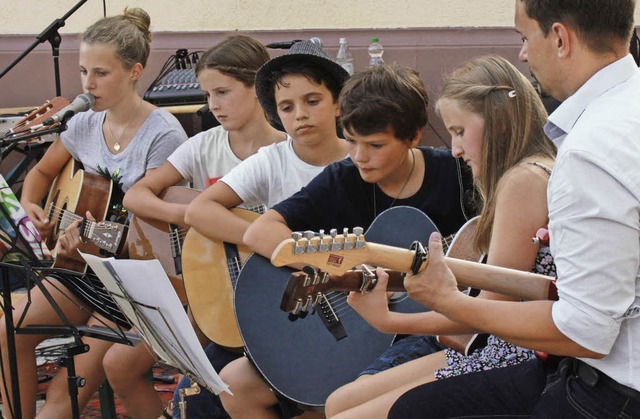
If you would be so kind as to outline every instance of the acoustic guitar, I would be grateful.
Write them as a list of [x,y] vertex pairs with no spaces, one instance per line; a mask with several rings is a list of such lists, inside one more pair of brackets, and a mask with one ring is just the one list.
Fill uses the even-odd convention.
[[[140,216],[133,214],[129,225],[128,242],[129,258],[139,260],[158,259],[167,274],[183,305],[187,303],[187,299],[182,276],[182,246],[189,227],[183,223],[178,225]],[[181,186],[172,186],[165,189],[158,197],[167,202],[181,204],[189,204],[201,191]]]
[[[329,292],[341,291],[345,292],[356,291],[365,292],[374,288],[377,282],[377,278],[374,271],[363,265],[362,269],[356,269],[348,271],[340,276],[327,274],[317,270],[295,272],[291,274],[280,305],[281,310],[285,311],[296,317],[306,317],[307,313],[314,312],[320,303]],[[473,239],[479,217],[474,217],[462,226],[454,236],[443,238],[443,242],[448,257],[478,262],[484,260],[484,255],[473,246]],[[438,340],[446,346],[464,354],[467,354],[486,344],[486,334],[477,334],[449,335],[438,336]],[[404,285],[404,273],[396,271],[387,271],[389,278],[387,290],[391,292],[405,292]],[[470,292],[468,288],[462,287],[461,291]]]
[[[384,267],[393,271],[406,272],[424,270],[428,264],[428,255],[424,249],[410,250],[367,241],[357,232],[336,237],[324,238],[311,238],[297,237],[283,241],[273,252],[271,261],[274,266],[282,266],[294,264],[309,264],[320,270],[320,274],[316,272],[311,282],[319,283],[327,282],[332,285],[324,285],[320,288],[335,288],[336,282],[340,282],[339,289],[354,290],[365,290],[375,284],[372,278],[365,279],[368,283],[358,282],[358,275],[361,279],[363,274],[352,273],[341,279],[353,267],[363,265],[372,265]],[[455,276],[459,286],[481,289],[528,300],[557,300],[558,296],[555,284],[556,278],[534,273],[478,263],[452,257],[448,255],[443,259]],[[314,297],[299,300],[292,297],[299,281],[310,281],[308,277],[298,273],[292,279],[293,283],[282,303],[282,309],[307,310],[317,299],[322,302],[322,298]],[[483,345],[483,339],[482,335],[465,335],[457,339],[448,335],[442,343],[466,354],[472,352],[475,347]],[[397,272],[390,277],[390,290],[400,290],[403,286]],[[542,227],[533,239],[534,242],[548,240],[546,229]],[[538,357],[547,358],[548,354],[538,353]],[[350,286],[345,285],[345,281],[351,282]],[[323,252],[318,249],[330,249]]]
[[[67,227],[77,220],[83,220],[80,229],[80,236],[83,242],[78,249],[83,252],[98,255],[101,250],[115,255],[122,250],[126,237],[126,228],[125,223],[128,214],[121,205],[113,199],[113,182],[105,177],[89,173],[79,168],[80,164],[71,158],[53,182],[44,207],[47,216],[53,224],[53,231],[45,242],[49,249],[55,249],[55,244]],[[78,272],[86,272],[86,262],[77,253],[68,257],[57,257],[53,267],[68,269]],[[97,221],[90,221],[84,218],[86,211],[90,212]]]
[[[428,255],[426,250],[412,250],[368,241],[362,236],[356,233],[323,240],[331,247],[327,252],[308,251],[309,248],[319,248],[322,240],[315,237],[310,239],[302,238],[285,240],[277,246],[272,255],[271,261],[274,266],[282,266],[296,264],[307,264],[315,267],[324,272],[334,275],[342,275],[356,266],[364,265],[374,265],[401,272],[410,272],[414,266],[419,273],[428,266]],[[555,278],[539,274],[463,260],[445,256],[444,260],[455,276],[459,286],[481,289],[528,300],[557,300],[557,291],[555,287]]]
[[[198,326],[205,335],[212,341],[224,347],[235,348],[243,347],[243,343],[234,314],[233,303],[233,294],[241,267],[252,251],[246,247],[209,239],[192,228],[188,231],[183,244],[182,262],[184,285],[191,311]],[[257,218],[260,214],[256,212],[238,208],[233,208],[231,212],[245,220],[251,222]]]
[[[309,316],[303,321],[292,321],[287,314],[279,309],[282,297],[293,269],[286,267],[276,268],[267,258],[254,254],[247,259],[239,275],[235,291],[235,311],[239,329],[245,345],[245,351],[261,374],[274,390],[307,409],[321,411],[329,394],[337,388],[357,378],[358,374],[386,350],[394,342],[394,336],[377,331],[346,304],[346,293],[334,293],[324,299],[315,316]],[[376,218],[362,238],[400,248],[409,248],[415,240],[425,241],[436,228],[430,219],[418,209],[400,206],[391,208],[383,212]],[[395,295],[390,301],[390,309],[400,312],[415,312],[426,310],[423,306],[407,298],[406,293]],[[331,248],[306,248],[304,255],[318,254],[332,254]],[[334,235],[345,241],[344,233],[331,233],[323,240],[328,244]],[[333,263],[341,262],[339,255]]]

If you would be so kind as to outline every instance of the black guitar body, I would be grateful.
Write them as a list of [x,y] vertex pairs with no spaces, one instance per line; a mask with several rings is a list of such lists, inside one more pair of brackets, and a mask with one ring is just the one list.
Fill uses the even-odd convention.
[[[294,321],[289,320],[288,313],[278,309],[292,269],[273,267],[268,259],[254,254],[245,263],[240,273],[235,291],[235,312],[239,328],[247,353],[257,368],[275,391],[307,408],[314,410],[322,410],[327,398],[335,389],[357,378],[358,374],[379,356],[392,344],[394,336],[378,332],[346,304],[346,293],[333,293],[326,295],[331,305],[324,308],[338,313],[339,324],[328,325],[323,321],[320,309]],[[376,218],[365,234],[366,241],[407,248],[416,240],[426,243],[430,233],[437,230],[432,221],[421,211],[411,207],[393,207],[382,213]],[[402,295],[391,300],[390,308],[395,311],[406,312],[426,311],[424,307]]]

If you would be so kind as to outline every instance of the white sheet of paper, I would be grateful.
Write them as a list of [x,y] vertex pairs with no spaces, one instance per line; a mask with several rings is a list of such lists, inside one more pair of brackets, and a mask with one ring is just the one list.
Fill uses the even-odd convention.
[[[168,364],[180,369],[183,373],[192,375],[194,379],[216,394],[225,391],[230,393],[228,387],[220,378],[209,361],[197,338],[185,311],[170,281],[158,260],[141,260],[102,258],[87,254],[80,253],[110,292],[128,320],[140,330],[143,336],[161,359]],[[138,304],[134,305],[125,298],[119,297],[122,293],[122,288]],[[136,309],[140,312],[141,316],[137,315]]]

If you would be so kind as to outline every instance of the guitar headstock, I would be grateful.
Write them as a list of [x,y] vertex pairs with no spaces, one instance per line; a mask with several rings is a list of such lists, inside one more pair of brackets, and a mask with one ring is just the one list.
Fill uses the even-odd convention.
[[326,274],[318,275],[311,275],[302,271],[296,271],[291,274],[287,283],[287,287],[284,291],[280,307],[281,310],[296,315],[308,311],[311,307],[315,307],[327,288],[328,279]]
[[377,278],[374,272],[370,269],[363,265],[361,270],[351,270],[340,276],[332,275],[322,271],[307,267],[302,271],[293,272],[290,276],[282,298],[280,307],[282,311],[301,316],[301,313],[305,313],[315,308],[327,292],[334,291],[357,291],[364,292],[374,287],[377,282]]
[[278,245],[272,254],[271,259],[272,264],[277,267],[296,264],[311,265],[328,274],[339,275],[343,274],[355,266],[368,263],[369,255],[362,228],[356,226],[350,234],[346,228],[340,235],[334,228],[327,235],[322,229],[317,233],[310,231],[305,231],[304,233],[294,232],[291,239],[285,240]]
[[33,110],[15,125],[10,131],[11,134],[22,133],[30,129],[34,129],[36,127],[42,127],[42,123],[48,118],[61,110],[70,103],[69,100],[63,97],[56,97],[46,102],[38,108]]
[[92,243],[101,249],[111,253],[117,253],[124,238],[126,231],[126,225],[109,221],[102,221],[100,222],[87,222],[85,227],[81,228],[80,235],[87,241]]
[[[294,316],[302,317],[317,306],[326,293],[334,291],[341,292],[358,291],[362,293],[372,290],[379,281],[374,268],[363,265],[356,269],[350,270],[342,275],[332,275],[306,266],[303,271],[293,272],[290,276],[282,298],[280,308]],[[387,291],[394,292],[404,292],[404,276],[402,272],[385,270],[388,275]]]

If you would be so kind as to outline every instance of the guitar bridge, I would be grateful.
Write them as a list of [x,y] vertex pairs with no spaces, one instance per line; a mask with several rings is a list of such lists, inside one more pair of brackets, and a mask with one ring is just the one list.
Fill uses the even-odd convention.
[[337,342],[338,341],[347,337],[348,335],[336,312],[334,310],[327,298],[323,295],[319,304],[319,308],[318,313],[322,321]]

